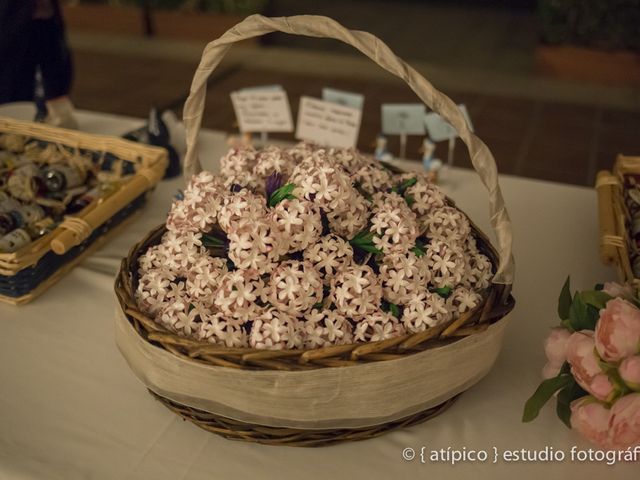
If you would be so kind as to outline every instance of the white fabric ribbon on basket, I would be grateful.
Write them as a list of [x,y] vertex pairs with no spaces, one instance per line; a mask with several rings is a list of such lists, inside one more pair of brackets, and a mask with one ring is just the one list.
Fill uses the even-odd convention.
[[308,429],[357,428],[381,424],[403,418],[436,406],[471,387],[489,372],[499,353],[508,316],[495,323],[483,332],[466,337],[452,343],[394,360],[365,363],[359,365],[299,371],[257,370],[238,369],[208,365],[188,358],[179,356],[149,343],[137,333],[119,307],[116,314],[116,343],[135,375],[152,391],[177,403],[247,423],[269,426]]

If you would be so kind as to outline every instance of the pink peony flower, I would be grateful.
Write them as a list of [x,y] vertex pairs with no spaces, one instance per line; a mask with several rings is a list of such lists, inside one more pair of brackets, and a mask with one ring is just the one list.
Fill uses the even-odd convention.
[[611,444],[615,447],[620,449],[640,445],[640,393],[631,393],[617,400],[613,405],[610,412],[611,416],[610,423],[610,428]]
[[567,329],[558,327],[552,329],[544,344],[545,353],[549,363],[558,366],[559,369],[566,360],[566,356],[567,342],[571,334]]
[[575,332],[569,337],[566,347],[566,352],[567,360],[571,366],[571,372],[580,386],[589,391],[592,382],[595,376],[602,373],[594,350],[595,344],[592,331],[584,330],[579,332]]
[[566,360],[566,350],[567,342],[571,334],[567,329],[558,327],[552,329],[544,344],[545,352],[548,361],[545,365],[542,371],[542,376],[545,380],[557,376],[563,364]]
[[606,282],[603,287],[602,291],[613,297],[621,297],[627,299],[634,298],[634,290],[632,286],[628,284],[620,284],[616,282]]
[[619,373],[622,379],[628,387],[637,392],[640,392],[640,355],[634,355],[623,360],[619,368]]
[[607,303],[605,308],[600,313],[600,318],[595,329],[595,344],[598,352],[605,361],[619,361],[626,357],[640,353],[640,310],[629,302],[620,298],[615,298]]
[[614,399],[617,394],[618,390],[611,381],[608,376],[604,373],[600,373],[594,377],[589,387],[588,391],[595,397],[599,400],[606,402],[610,402]]
[[547,379],[553,378],[557,376],[559,374],[561,367],[556,365],[549,362],[547,362],[544,366],[541,373],[541,377],[546,380]]
[[589,396],[575,400],[571,405],[571,426],[582,435],[590,441],[600,446],[605,447],[609,446],[610,442],[609,437],[609,424],[611,412],[594,398]]

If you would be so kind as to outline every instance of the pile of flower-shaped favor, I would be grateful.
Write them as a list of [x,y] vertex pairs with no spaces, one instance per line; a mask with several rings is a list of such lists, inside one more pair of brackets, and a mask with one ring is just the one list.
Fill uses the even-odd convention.
[[250,147],[232,148],[221,160],[221,177],[205,171],[193,177],[184,194],[172,206],[161,243],[150,248],[139,259],[139,280],[136,295],[140,308],[161,325],[178,334],[231,347],[270,349],[319,348],[332,345],[377,341],[424,330],[456,318],[479,305],[492,276],[491,261],[478,251],[467,217],[447,203],[443,193],[421,173],[394,174],[372,158],[351,149],[325,149],[304,143],[286,150],[271,146],[258,150]]

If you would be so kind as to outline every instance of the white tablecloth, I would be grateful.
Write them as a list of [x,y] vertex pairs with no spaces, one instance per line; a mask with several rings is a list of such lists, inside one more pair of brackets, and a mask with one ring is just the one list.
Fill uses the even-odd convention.
[[[517,304],[503,351],[491,373],[442,415],[426,423],[371,440],[317,449],[272,447],[228,441],[185,422],[153,400],[127,367],[113,340],[114,293],[113,279],[120,261],[134,242],[163,220],[174,193],[184,185],[181,179],[161,183],[139,220],[108,245],[94,255],[33,303],[22,307],[0,306],[0,479],[142,479],[199,480],[249,478],[318,479],[337,478],[470,478],[513,479],[515,475],[525,478],[597,478],[614,473],[617,478],[637,478],[638,465],[618,464],[612,467],[596,463],[571,461],[571,448],[587,449],[591,446],[561,424],[550,405],[533,424],[520,423],[523,404],[539,382],[539,372],[544,362],[542,344],[548,328],[556,324],[556,299],[566,275],[570,273],[575,287],[587,288],[600,281],[613,279],[615,272],[600,265],[597,255],[596,193],[590,189],[503,176],[502,186],[514,224],[517,271],[514,293]],[[487,197],[473,171],[453,170],[443,187],[472,218],[488,233]],[[142,124],[141,120],[84,112],[79,115],[81,130],[118,135]],[[493,462],[494,446],[500,453],[509,450],[554,448],[567,456],[563,462]],[[487,450],[488,462],[462,461],[456,464],[430,461],[430,450]],[[209,131],[201,135],[202,159],[212,168],[225,149],[223,134]],[[2,106],[0,115],[30,118],[31,110],[23,106]],[[405,448],[413,448],[418,454],[411,462],[402,458]],[[425,464],[419,461],[420,448],[425,447]]]

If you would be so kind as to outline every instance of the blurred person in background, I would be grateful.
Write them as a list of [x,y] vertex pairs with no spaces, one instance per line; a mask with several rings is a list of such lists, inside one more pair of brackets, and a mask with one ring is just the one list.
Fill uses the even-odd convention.
[[71,54],[66,42],[64,25],[58,0],[0,0],[0,104],[21,101],[36,101],[39,110],[36,119],[54,125],[69,128],[77,128],[73,106],[69,98],[73,75],[73,67]]

